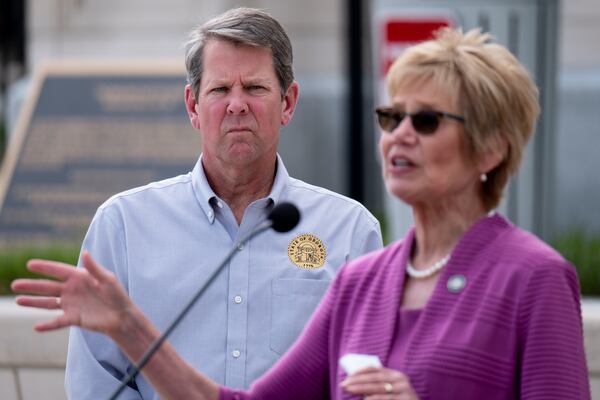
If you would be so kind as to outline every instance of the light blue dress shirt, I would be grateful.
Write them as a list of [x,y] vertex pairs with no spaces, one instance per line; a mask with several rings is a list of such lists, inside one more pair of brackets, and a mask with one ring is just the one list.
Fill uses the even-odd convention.
[[[299,334],[339,268],[350,259],[382,246],[379,223],[361,204],[343,196],[290,177],[278,156],[276,177],[270,195],[249,205],[239,226],[227,204],[217,197],[207,182],[200,159],[191,173],[151,184],[115,195],[99,208],[90,226],[83,245],[103,266],[115,273],[133,300],[160,330],[164,330],[239,239],[263,220],[274,203],[289,201],[299,206],[302,217],[297,227],[288,233],[267,231],[243,246],[238,246],[238,252],[219,274],[169,339],[182,357],[193,366],[218,383],[235,388],[246,388],[282,355]],[[65,387],[70,399],[104,399],[115,389],[130,364],[113,342],[103,335],[72,327],[70,334]],[[310,234],[309,246],[323,243],[318,253],[326,258],[323,266],[310,269],[300,262],[293,262],[294,254],[302,256],[298,238]],[[133,388],[126,388],[119,399],[152,399],[158,397],[143,376],[139,375]]]

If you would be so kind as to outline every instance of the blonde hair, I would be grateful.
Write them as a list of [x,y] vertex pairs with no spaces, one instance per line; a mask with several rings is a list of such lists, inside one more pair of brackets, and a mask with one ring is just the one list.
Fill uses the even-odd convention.
[[493,37],[477,28],[464,33],[461,29],[443,28],[435,33],[435,38],[409,48],[392,64],[387,76],[387,90],[392,97],[400,90],[426,81],[448,93],[453,101],[460,107],[460,114],[465,117],[464,129],[467,154],[474,160],[485,153],[499,149],[506,143],[507,150],[500,164],[487,173],[487,181],[482,183],[481,194],[484,206],[489,210],[497,206],[510,175],[516,173],[520,164],[524,148],[532,134],[539,111],[538,88],[525,68],[504,46],[489,42]]

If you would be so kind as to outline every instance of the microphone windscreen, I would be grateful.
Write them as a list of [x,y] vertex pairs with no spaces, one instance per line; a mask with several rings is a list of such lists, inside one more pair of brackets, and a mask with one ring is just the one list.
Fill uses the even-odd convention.
[[294,228],[298,223],[300,219],[300,213],[298,209],[294,204],[287,202],[282,202],[274,206],[267,218],[272,222],[272,227],[275,231],[280,232],[287,232]]

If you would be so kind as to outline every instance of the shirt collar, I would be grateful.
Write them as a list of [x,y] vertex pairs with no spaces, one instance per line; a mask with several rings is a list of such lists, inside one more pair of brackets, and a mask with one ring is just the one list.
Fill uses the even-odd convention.
[[[192,183],[197,201],[202,209],[208,220],[212,225],[215,217],[213,206],[217,206],[220,200],[214,192],[209,184],[203,168],[201,155],[192,172]],[[265,207],[278,203],[282,197],[289,179],[289,175],[278,153],[277,155],[276,167],[277,166],[275,178],[270,192],[267,197],[268,201],[264,202]]]
[[277,168],[275,178],[272,186],[271,191],[268,197],[271,201],[271,202],[276,204],[281,201],[285,188],[289,181],[289,175],[287,169],[286,169],[280,156],[277,153]]
[[199,204],[207,218],[209,223],[213,224],[215,216],[213,208],[211,203],[215,202],[218,198],[212,189],[209,184],[202,165],[202,156],[201,154],[192,172],[192,184],[196,198]]

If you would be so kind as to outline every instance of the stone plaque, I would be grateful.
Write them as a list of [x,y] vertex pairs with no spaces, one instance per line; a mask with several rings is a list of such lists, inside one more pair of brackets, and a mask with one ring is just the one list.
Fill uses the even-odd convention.
[[53,65],[42,70],[36,77],[31,97],[25,106],[0,172],[0,249],[12,246],[31,246],[65,243],[73,244],[81,241],[97,207],[115,193],[161,179],[186,173],[192,169],[201,151],[200,136],[189,124],[184,102],[185,74],[181,63],[157,66],[150,63],[135,65]]

